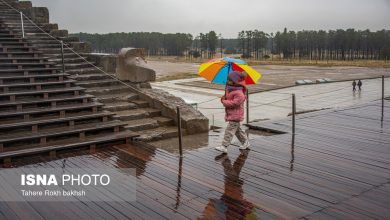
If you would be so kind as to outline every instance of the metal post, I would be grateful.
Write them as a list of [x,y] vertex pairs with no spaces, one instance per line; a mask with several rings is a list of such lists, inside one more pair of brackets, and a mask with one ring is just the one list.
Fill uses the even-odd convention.
[[381,117],[381,121],[383,121],[384,117],[384,76],[382,76],[382,102]]
[[180,157],[182,157],[182,135],[181,124],[181,120],[180,109],[178,105],[177,107],[177,117],[178,133],[179,145],[179,149]]
[[220,47],[221,51],[221,59],[223,57],[223,53],[222,44],[222,36],[220,40],[221,40],[221,44],[220,46],[221,48]]
[[246,93],[247,98],[246,103],[246,117],[247,115],[246,119],[246,123],[249,124],[249,91],[247,88]]
[[23,18],[23,14],[24,13],[20,12],[21,20],[22,35],[23,38],[25,38],[24,23]]
[[295,94],[292,94],[292,133],[295,134],[295,122],[296,106],[296,99]]
[[64,53],[64,44],[62,40],[60,41],[61,43],[61,48],[62,62],[62,70],[64,74],[65,72],[65,68]]

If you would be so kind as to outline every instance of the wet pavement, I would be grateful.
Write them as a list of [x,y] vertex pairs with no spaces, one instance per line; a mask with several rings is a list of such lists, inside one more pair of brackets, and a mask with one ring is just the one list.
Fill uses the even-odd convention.
[[[329,83],[325,84],[304,85],[258,93],[250,94],[249,121],[272,119],[272,120],[286,117],[291,112],[292,106],[292,101],[291,94],[295,93],[297,102],[297,111],[301,112],[325,109],[330,108],[336,109],[370,102],[381,98],[381,79],[371,79],[363,81],[362,91],[352,92],[351,81]],[[219,97],[223,95],[223,91],[219,90],[182,85],[182,83],[203,80],[198,78],[196,79],[189,79],[161,82],[152,84],[153,88],[162,89],[184,99],[187,103],[191,103],[201,111],[210,121],[210,125],[225,126],[224,117],[225,112],[220,102]],[[385,78],[385,96],[390,96],[390,78]]]
[[[43,155],[13,161],[13,167],[68,168],[96,169],[115,168],[136,168],[137,186],[137,200],[133,202],[79,202],[59,203],[32,202],[0,203],[0,217],[6,219],[25,219],[26,215],[33,219],[46,219],[54,217],[58,219],[250,219],[388,219],[390,215],[390,163],[390,129],[389,125],[390,101],[386,100],[383,122],[380,116],[381,103],[377,101],[342,109],[310,113],[297,116],[297,131],[295,135],[288,133],[270,136],[249,135],[252,146],[251,150],[239,151],[236,145],[229,146],[228,154],[221,154],[213,149],[220,136],[210,134],[211,142],[205,143],[203,148],[186,151],[183,158],[154,147],[125,145],[99,149],[94,153],[82,150],[59,154],[55,160]],[[276,121],[268,121],[260,125],[290,131],[291,119],[286,118]]]

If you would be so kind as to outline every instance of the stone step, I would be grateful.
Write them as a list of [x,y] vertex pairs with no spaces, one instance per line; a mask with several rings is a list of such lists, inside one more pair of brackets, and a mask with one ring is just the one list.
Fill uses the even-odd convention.
[[26,81],[33,82],[43,80],[57,79],[59,81],[65,80],[63,79],[68,76],[70,75],[66,74],[60,73],[58,74],[46,74],[32,75],[14,76],[16,75],[6,76],[0,75],[0,84],[13,83],[11,82],[18,81]]
[[78,81],[81,83],[84,81],[99,80],[104,80],[113,79],[110,76],[102,73],[98,73],[94,74],[89,74],[77,75],[73,75],[69,77]]
[[138,107],[143,108],[148,108],[150,106],[148,102],[143,100],[137,99],[135,100],[133,100],[129,101],[137,105]]
[[31,52],[0,52],[0,58],[11,57],[38,57],[42,55],[42,52],[38,51],[35,51]]
[[139,131],[144,130],[151,129],[159,127],[158,121],[154,119],[150,118],[143,118],[141,119],[132,120],[128,121],[123,121],[127,123],[127,125],[123,127],[127,128],[126,129],[133,131]]
[[48,57],[2,57],[0,58],[0,62],[1,64],[8,63],[43,63],[47,62],[51,63],[55,63],[54,61],[50,61]]
[[[134,140],[139,141],[148,142],[152,141],[156,141],[164,139],[173,138],[178,136],[178,131],[177,126],[163,126],[161,127],[160,127],[149,129],[144,130],[136,132],[139,136],[134,138]],[[184,136],[185,132],[185,129],[182,129],[182,133]]]
[[[18,34],[22,35],[22,26],[19,24],[12,24],[8,22],[5,24],[5,28],[13,31],[13,34]],[[24,28],[25,34],[35,32],[42,32],[37,27],[26,24],[24,24]],[[11,21],[10,19],[9,21]]]
[[60,42],[56,39],[50,38],[52,39],[41,39],[27,38],[29,39],[27,40],[33,44],[60,44]]
[[[116,112],[118,111],[122,111],[132,109],[136,109],[137,107],[137,105],[133,103],[129,102],[123,102],[119,101],[117,102],[109,103],[104,106],[103,105],[103,109],[110,111]],[[99,100],[98,98],[97,100]]]
[[48,43],[49,42],[45,43],[33,43],[34,46],[38,48],[49,49],[55,48],[56,49],[61,49],[61,44],[57,42],[53,43]]
[[0,154],[0,158],[9,163],[11,162],[11,158],[22,157],[26,156],[35,155],[52,152],[72,149],[84,147],[94,147],[90,149],[92,150],[97,146],[105,145],[109,144],[110,145],[114,144],[129,143],[131,139],[132,139],[138,135],[133,132],[129,131],[119,131],[121,132],[110,133],[103,135],[91,135],[83,139],[77,138],[72,138],[74,139],[69,138],[65,140],[60,140],[51,142],[51,144],[47,144],[44,146],[37,145],[35,146],[31,146],[26,149],[22,150],[6,151]]
[[7,38],[3,37],[4,38],[0,38],[0,43],[11,42],[27,42],[26,40],[20,37],[11,37]]
[[[28,120],[31,118],[35,118],[44,117],[48,115],[55,115],[61,117],[65,117],[69,114],[71,115],[76,113],[73,112],[80,112],[84,111],[92,113],[97,113],[99,108],[103,106],[103,104],[95,102],[88,103],[72,104],[52,107],[40,107],[25,109],[21,111],[4,111],[0,112],[0,119],[3,121],[14,120],[12,119],[21,117],[17,117],[22,115],[21,120]],[[24,118],[23,116],[29,116]]]
[[107,104],[107,103],[111,103],[121,101],[127,101],[131,102],[131,101],[139,98],[138,94],[133,93],[129,91],[127,91],[123,93],[113,94],[97,94],[95,95],[97,99],[100,102]]
[[113,118],[124,121],[135,120],[135,119],[150,118],[158,116],[162,115],[161,114],[161,110],[150,108],[139,108],[135,109],[120,111],[116,111],[115,114],[116,114]]
[[16,92],[0,93],[0,98],[11,101],[17,101],[19,97],[24,97],[28,96],[35,97],[37,96],[42,97],[49,98],[55,95],[64,94],[73,94],[74,96],[78,96],[82,92],[86,89],[85,88],[79,87],[70,87],[70,88],[50,89],[46,89],[31,91],[20,91]]
[[11,135],[4,135],[0,136],[0,144],[4,150],[4,151],[8,151],[26,149],[26,145],[24,143],[27,141],[34,142],[38,142],[42,146],[49,144],[53,141],[65,138],[74,137],[78,136],[82,140],[89,136],[91,134],[95,134],[101,131],[109,129],[113,132],[120,132],[120,128],[125,124],[119,121],[110,121],[106,122],[92,123],[84,124],[72,127],[68,126],[68,128],[60,127],[42,130],[38,133],[26,132],[18,132]]
[[52,62],[36,63],[28,63],[24,62],[26,63],[1,63],[0,69],[25,69],[42,68],[49,68],[55,65],[56,64]]
[[[4,27],[4,29],[0,29],[0,34],[12,34],[15,33],[11,30],[9,30]],[[2,27],[4,26],[0,26],[1,27]]]
[[53,88],[54,85],[58,88],[69,88],[77,81],[71,80],[65,80],[63,81],[54,81],[50,82],[46,81],[42,82],[26,83],[16,83],[4,84],[0,84],[0,92],[11,92],[24,91],[29,90],[29,91],[45,89],[46,88]]
[[59,73],[57,72],[61,69],[57,68],[52,68],[54,67],[46,68],[41,68],[37,67],[39,68],[20,69],[0,69],[0,76],[5,76],[10,74],[23,75],[27,75],[33,73],[54,73],[52,74]]
[[82,68],[82,69],[66,70],[66,74],[67,73],[71,75],[78,75],[89,74],[94,73],[92,74],[99,73],[101,72],[98,69],[94,68]]
[[102,80],[98,79],[100,80],[92,80],[77,82],[77,85],[85,88],[100,87],[105,87],[120,86],[122,85],[119,81],[111,79]]
[[[65,61],[65,69],[68,70],[79,69],[83,69],[92,68],[93,66],[89,63],[83,62],[85,63],[66,63]],[[59,61],[61,62],[57,64],[57,67],[61,67],[62,69],[62,61]]]
[[1,33],[0,31],[0,40],[3,38],[12,38],[16,36],[20,37],[20,36],[13,33],[8,32],[10,33]]
[[[73,59],[78,58],[80,57],[76,54],[72,52],[70,53],[64,53],[64,58],[66,62],[66,59]],[[61,64],[62,62],[62,54],[47,54],[45,55],[51,58],[49,59],[60,59]]]
[[[78,57],[74,58],[65,58],[64,60],[65,64],[74,63],[79,63],[84,62],[86,61],[82,58]],[[50,60],[49,61],[58,63],[62,63],[62,58],[50,58]]]
[[153,117],[153,119],[157,120],[159,124],[159,125],[164,126],[173,126],[174,124],[174,120],[170,118],[161,116],[155,116],[157,117]]
[[26,33],[25,36],[28,37],[45,37],[49,36],[48,33],[37,32],[35,33]]
[[[14,131],[15,129],[28,131],[32,131],[33,133],[37,133],[41,127],[47,127],[51,125],[61,124],[66,123],[71,126],[70,122],[74,125],[72,126],[78,125],[87,121],[95,120],[106,121],[114,114],[110,112],[105,111],[93,114],[82,114],[74,116],[63,117],[50,119],[40,120],[31,120],[22,122],[14,123],[4,123],[0,124],[0,136],[5,135],[10,132]],[[57,125],[60,126],[62,125]]]
[[[31,44],[27,42],[1,42],[0,40],[0,47],[12,47],[16,46],[21,47],[27,47],[31,46]],[[1,41],[1,36],[0,39]]]
[[20,111],[27,108],[31,107],[32,105],[37,106],[45,106],[43,105],[50,106],[58,106],[66,104],[69,102],[81,104],[82,103],[86,103],[90,102],[93,97],[94,99],[94,96],[87,94],[82,95],[67,97],[66,96],[62,97],[58,97],[47,99],[40,98],[30,99],[20,99],[17,101],[4,101],[0,102],[0,109],[3,111]]
[[125,86],[119,85],[115,85],[113,86],[97,87],[93,87],[87,88],[86,92],[93,95],[106,94],[110,94],[110,95],[114,94],[118,94],[126,92],[129,92],[129,88]]
[[[37,48],[37,50],[42,52],[44,54],[61,54],[61,51],[63,51],[59,48]],[[71,49],[68,48],[64,48],[64,52],[67,53],[72,53]]]
[[0,52],[5,52],[3,53],[12,52],[32,52],[36,51],[36,49],[32,47],[23,47],[25,46],[21,47],[16,46],[12,47],[2,47],[0,48]]

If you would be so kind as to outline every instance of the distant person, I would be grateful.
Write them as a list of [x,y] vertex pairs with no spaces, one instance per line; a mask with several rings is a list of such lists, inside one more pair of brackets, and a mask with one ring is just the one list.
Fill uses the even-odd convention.
[[359,91],[361,91],[362,84],[361,80],[358,80],[357,86],[358,84]]
[[227,148],[231,143],[232,139],[234,135],[238,138],[242,145],[239,149],[242,150],[249,149],[250,145],[245,133],[240,127],[240,123],[244,118],[244,103],[246,99],[246,89],[245,82],[246,74],[245,72],[241,73],[236,71],[234,71],[230,73],[229,72],[225,95],[221,98],[221,102],[225,108],[225,119],[228,123],[225,132],[224,139],[221,146],[217,146],[216,150],[222,151],[223,153],[227,153]]
[[353,89],[353,91],[356,91],[356,81],[354,79],[352,83]]

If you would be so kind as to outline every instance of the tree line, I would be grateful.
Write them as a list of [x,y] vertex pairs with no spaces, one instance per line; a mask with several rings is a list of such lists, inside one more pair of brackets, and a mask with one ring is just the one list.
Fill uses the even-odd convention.
[[92,44],[93,52],[104,53],[117,53],[122,48],[129,47],[144,48],[149,55],[164,56],[180,56],[192,46],[193,38],[191,34],[180,33],[170,34],[166,34],[155,32],[137,32],[125,33],[94,34],[84,33],[72,34],[69,35],[78,37],[82,41],[87,41]]
[[191,34],[185,33],[166,34],[155,32],[110,33],[108,34],[96,34],[80,33],[71,35],[79,37],[81,41],[91,41],[94,52],[109,53],[117,53],[121,48],[128,47],[133,47],[144,48],[149,55],[164,56],[181,56],[186,55],[194,57],[211,58],[216,56],[217,51],[226,54],[241,54],[242,58],[265,59],[276,56],[285,59],[337,60],[373,59],[378,60],[388,60],[390,57],[390,30],[382,30],[373,32],[369,30],[341,29],[325,31],[323,30],[316,31],[312,30],[293,31],[289,31],[285,28],[282,32],[278,32],[269,34],[258,30],[252,30],[240,31],[236,39],[225,39],[214,31],[206,33],[201,33],[194,38]]

